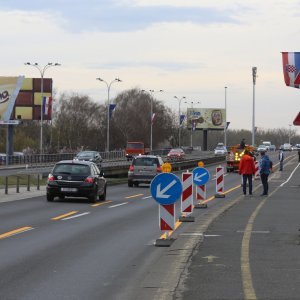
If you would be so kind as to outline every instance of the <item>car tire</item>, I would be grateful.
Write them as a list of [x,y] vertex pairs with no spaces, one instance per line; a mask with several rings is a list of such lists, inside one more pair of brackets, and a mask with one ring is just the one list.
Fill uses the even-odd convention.
[[54,200],[54,196],[53,195],[47,194],[47,201],[49,202],[53,202]]
[[99,195],[99,201],[105,201],[106,199],[106,188],[105,186],[104,191],[102,195]]
[[134,182],[134,186],[137,187],[139,186],[139,182]]
[[128,187],[133,187],[133,181],[129,180],[128,181]]
[[96,203],[97,201],[97,194],[96,193],[91,195],[90,194],[89,198],[88,198],[91,203]]

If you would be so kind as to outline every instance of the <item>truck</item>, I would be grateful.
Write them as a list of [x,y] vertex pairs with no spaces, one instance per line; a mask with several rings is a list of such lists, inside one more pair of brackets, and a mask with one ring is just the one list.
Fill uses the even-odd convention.
[[271,142],[269,141],[263,141],[263,143],[262,144],[266,146],[268,152],[270,150]]
[[150,153],[150,148],[145,147],[145,146],[144,142],[136,141],[132,141],[134,142],[127,142],[126,148],[125,151],[125,155],[128,161],[132,159],[135,156],[141,155],[145,155]]
[[254,147],[249,145],[246,145],[244,149],[242,149],[241,150],[240,145],[233,145],[235,146],[230,147],[226,159],[226,168],[227,172],[237,172],[239,169],[239,164],[241,159],[244,154],[244,152],[246,149],[250,151],[254,156],[254,151],[255,151]]

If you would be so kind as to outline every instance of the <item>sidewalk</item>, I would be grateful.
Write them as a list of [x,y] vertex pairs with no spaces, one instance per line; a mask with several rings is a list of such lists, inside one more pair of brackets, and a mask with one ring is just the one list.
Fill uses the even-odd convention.
[[17,187],[12,187],[8,189],[8,194],[5,194],[5,189],[0,189],[0,202],[7,202],[12,201],[19,200],[46,195],[46,186],[44,186],[46,185],[40,186],[40,191],[39,189],[38,191],[36,186],[32,186],[30,187],[30,191],[27,191],[27,187],[22,185],[19,189],[19,193],[17,193],[16,188]]

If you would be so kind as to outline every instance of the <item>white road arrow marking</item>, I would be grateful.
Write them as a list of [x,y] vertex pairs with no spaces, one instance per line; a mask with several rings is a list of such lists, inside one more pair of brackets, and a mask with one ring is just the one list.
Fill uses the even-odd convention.
[[164,193],[168,191],[172,186],[176,184],[176,180],[175,179],[167,185],[162,191],[161,188],[161,184],[158,184],[157,188],[157,192],[156,197],[159,198],[168,198],[172,195],[165,195]]
[[197,181],[201,181],[201,177],[205,176],[206,174],[207,176],[207,172],[205,173],[204,173],[200,175],[199,176],[197,172],[195,175],[194,180]]

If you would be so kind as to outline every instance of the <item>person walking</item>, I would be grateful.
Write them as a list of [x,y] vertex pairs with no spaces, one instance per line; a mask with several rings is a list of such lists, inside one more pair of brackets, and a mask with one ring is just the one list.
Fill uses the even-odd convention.
[[280,149],[279,156],[279,163],[280,163],[279,167],[279,171],[283,171],[283,164],[284,158],[284,154],[282,149]]
[[247,186],[247,182],[248,182],[249,190],[249,194],[251,197],[252,193],[252,176],[255,175],[255,166],[254,159],[251,155],[250,151],[246,149],[240,161],[239,168],[239,174],[242,175],[242,179],[243,194],[246,195]]
[[240,143],[240,149],[244,149],[245,147],[245,138],[243,138]]
[[262,151],[261,154],[261,158],[259,163],[260,167],[260,174],[261,180],[263,187],[263,194],[262,192],[261,196],[267,196],[268,194],[268,177],[270,173],[270,167],[271,165],[269,157],[267,156],[265,152]]

